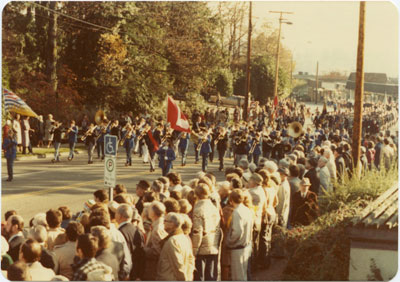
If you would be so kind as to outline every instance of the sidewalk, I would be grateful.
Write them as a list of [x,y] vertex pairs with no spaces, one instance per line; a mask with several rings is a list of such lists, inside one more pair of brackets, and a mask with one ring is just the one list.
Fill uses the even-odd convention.
[[[24,155],[20,153],[17,153],[17,157],[16,157],[15,161],[29,160],[47,158],[53,158],[54,156],[54,149],[53,147],[47,148],[40,148],[34,147],[33,150],[33,154],[28,154]],[[68,144],[62,144],[60,148],[60,156],[68,156],[69,152],[69,149]],[[85,147],[81,144],[79,144],[79,146],[75,147],[74,154],[79,154],[85,151]],[[1,159],[5,160],[4,154],[3,154]]]

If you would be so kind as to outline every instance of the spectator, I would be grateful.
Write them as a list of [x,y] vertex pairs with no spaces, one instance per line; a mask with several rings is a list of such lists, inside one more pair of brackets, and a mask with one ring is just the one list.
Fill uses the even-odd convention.
[[68,225],[66,230],[67,242],[62,245],[55,246],[55,250],[54,251],[56,259],[58,265],[58,269],[56,270],[56,274],[62,275],[66,277],[70,280],[73,278],[73,270],[71,265],[74,263],[74,259],[76,252],[76,243],[77,239],[80,235],[84,234],[84,228],[82,224],[78,222],[74,221],[70,221]]
[[106,227],[102,226],[93,226],[91,229],[91,234],[98,239],[98,249],[95,256],[96,260],[103,263],[108,266],[111,267],[114,278],[119,277],[119,268],[120,264],[117,256],[113,253],[111,237],[110,232]]
[[19,252],[21,244],[25,241],[22,231],[24,227],[24,222],[22,217],[18,215],[13,215],[8,218],[5,229],[6,235],[8,239],[9,249],[7,253],[9,255],[10,255],[13,261],[17,261],[19,257]]
[[61,228],[66,229],[66,228],[71,220],[72,217],[70,209],[66,206],[62,206],[57,209],[62,212],[62,217]]
[[320,193],[319,192],[320,186],[320,179],[319,174],[316,169],[318,164],[318,160],[314,158],[309,158],[306,162],[306,169],[309,171],[303,176],[310,179],[311,185],[310,190],[316,194]]
[[189,239],[185,235],[182,230],[183,219],[181,215],[176,213],[168,213],[164,221],[165,227],[165,231],[169,234],[162,248],[157,268],[157,280],[180,281],[193,281],[193,273],[195,269],[195,263],[191,244]]
[[50,209],[50,210],[46,212],[46,220],[48,224],[49,228],[48,233],[47,247],[49,250],[53,250],[54,248],[56,238],[60,235],[65,233],[65,229],[61,228],[62,217],[62,213],[58,210]]
[[17,262],[11,265],[8,269],[7,274],[7,278],[11,281],[32,281],[32,277],[29,270],[28,266],[25,262],[21,261],[17,261]]
[[135,280],[139,278],[143,280],[143,276],[145,268],[145,260],[141,259],[144,257],[144,239],[143,235],[140,231],[137,226],[134,226],[131,222],[133,218],[133,210],[129,205],[125,204],[121,204],[118,208],[116,212],[116,220],[119,225],[119,231],[121,232],[125,239],[131,255],[133,268],[130,273],[130,279]]
[[[92,272],[99,271],[105,273],[111,273],[111,268],[100,262],[95,259],[96,254],[98,249],[98,239],[90,234],[82,234],[77,239],[76,253],[80,260],[72,266],[74,273],[72,281],[89,281],[88,277]],[[114,278],[112,274],[110,278]]]
[[156,279],[157,267],[158,262],[161,251],[162,246],[162,242],[168,235],[164,228],[164,216],[166,211],[164,205],[160,202],[153,202],[149,208],[149,217],[152,222],[151,228],[151,232],[147,241],[144,249],[146,254],[146,266],[145,279],[150,281]]
[[45,268],[39,261],[41,256],[42,250],[40,244],[36,241],[32,239],[28,239],[21,245],[20,252],[19,256],[21,261],[22,261],[28,265],[28,268],[32,278],[32,281],[50,281],[55,275],[54,271],[48,268]]
[[47,231],[45,227],[41,225],[38,225],[31,228],[28,237],[29,238],[36,240],[40,245],[42,250],[40,260],[39,260],[42,265],[47,268],[49,268],[56,272],[58,268],[58,265],[56,257],[54,253],[48,250],[47,249]]
[[227,247],[231,250],[231,277],[233,281],[247,281],[248,266],[251,255],[252,243],[252,231],[254,222],[253,219],[253,215],[249,209],[243,204],[244,200],[244,196],[242,191],[238,189],[234,189],[230,195],[229,201],[234,209],[232,216],[232,220],[230,225],[226,242]]
[[95,202],[98,203],[103,203],[108,204],[109,200],[109,198],[107,190],[103,189],[98,189],[100,190],[97,190],[93,193]]
[[209,198],[210,192],[209,188],[206,184],[202,183],[196,187],[195,192],[198,200],[193,209],[193,232],[192,236],[193,254],[196,258],[196,270],[194,274],[194,279],[197,281],[216,281],[218,274],[217,270],[218,268],[218,256],[221,237],[220,228],[220,218],[219,211],[213,204]]
[[317,203],[317,195],[308,189],[311,185],[311,184],[308,178],[304,178],[301,183],[300,187],[300,191],[296,192],[293,198],[293,208],[292,219],[293,225],[309,225],[318,215],[319,211]]
[[140,214],[142,214],[143,210],[143,199],[145,192],[147,192],[149,190],[150,186],[149,182],[145,180],[140,180],[136,187],[136,194],[139,198],[135,206],[139,213]]
[[319,174],[320,182],[320,188],[318,191],[318,195],[322,195],[326,193],[327,192],[332,192],[332,189],[330,181],[330,175],[329,170],[327,166],[328,160],[324,157],[320,157],[318,161]]
[[290,201],[290,186],[287,180],[287,176],[289,175],[289,170],[286,168],[279,168],[278,172],[279,172],[281,178],[281,182],[279,186],[278,193],[278,204],[276,208],[278,219],[278,224],[284,228],[287,228],[288,224],[289,213]]
[[169,192],[176,191],[177,191],[181,192],[182,188],[181,181],[181,177],[179,173],[171,172],[169,173],[168,173],[166,177],[169,179],[170,184],[169,188]]

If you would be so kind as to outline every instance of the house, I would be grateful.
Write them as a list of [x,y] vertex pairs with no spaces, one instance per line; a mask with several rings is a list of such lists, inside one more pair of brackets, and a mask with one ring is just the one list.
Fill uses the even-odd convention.
[[396,186],[390,189],[385,192],[377,199],[369,205],[357,216],[352,220],[352,226],[348,228],[349,236],[351,244],[350,249],[349,276],[350,281],[384,280],[386,281],[390,280],[396,275],[398,266],[398,187],[396,182]]
[[[364,73],[364,90],[365,100],[372,102],[379,100],[384,101],[386,94],[393,99],[397,99],[398,93],[398,84],[393,83],[387,76],[385,73]],[[356,76],[356,72],[352,72],[348,78],[346,85],[346,89],[350,89],[350,95],[349,99],[354,99],[354,95]]]

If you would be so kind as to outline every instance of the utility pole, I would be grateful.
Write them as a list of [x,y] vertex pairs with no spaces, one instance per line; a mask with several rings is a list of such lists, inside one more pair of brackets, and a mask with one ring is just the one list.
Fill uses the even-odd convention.
[[292,92],[293,90],[292,84],[293,74],[293,54],[291,54],[291,58],[290,71],[290,97],[292,101],[293,98]]
[[248,39],[247,58],[247,70],[246,89],[245,97],[244,110],[244,120],[247,121],[248,117],[249,98],[250,88],[250,68],[251,60],[250,62],[251,52],[251,42],[252,22],[252,3],[250,0],[249,5],[249,15],[248,34]]
[[281,28],[282,23],[291,24],[293,23],[284,20],[287,20],[283,18],[283,14],[293,14],[293,12],[275,11],[270,11],[270,13],[278,13],[280,14],[279,23],[279,27],[277,43],[276,62],[275,74],[274,91],[274,99],[277,99],[278,93],[278,87],[279,69],[279,62],[280,48]]
[[[58,95],[57,90],[58,86],[57,71],[57,19],[58,15],[55,13],[50,13],[50,16],[48,28],[48,40],[47,42],[48,46],[47,71],[48,82],[49,81],[51,85],[52,94],[55,95],[55,102],[56,112],[58,112]],[[49,8],[53,10],[57,8],[57,2],[53,1],[49,3]]]
[[318,75],[319,67],[319,63],[317,60],[316,75],[316,91],[315,102],[317,105],[318,101],[318,95],[319,97],[318,92]]
[[360,160],[360,152],[362,132],[362,117],[363,105],[364,83],[364,50],[365,28],[365,1],[360,2],[359,15],[359,30],[358,39],[357,62],[356,80],[355,89],[354,118],[353,126],[352,147],[353,162],[357,172],[358,171]]

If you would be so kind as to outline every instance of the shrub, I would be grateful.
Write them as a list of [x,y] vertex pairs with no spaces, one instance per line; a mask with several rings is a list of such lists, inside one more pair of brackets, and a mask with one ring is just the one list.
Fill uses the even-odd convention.
[[319,202],[322,215],[309,226],[298,227],[280,232],[283,236],[273,238],[275,244],[277,240],[285,240],[286,248],[289,259],[288,263],[283,273],[282,280],[298,281],[301,280],[316,281],[331,280],[348,280],[348,276],[350,249],[350,241],[347,235],[346,228],[350,226],[350,220],[383,192],[393,186],[398,180],[398,176],[397,165],[388,171],[378,171],[374,170],[370,171],[359,180],[355,178],[351,179],[346,179],[343,184],[337,185],[335,191],[320,198]]

